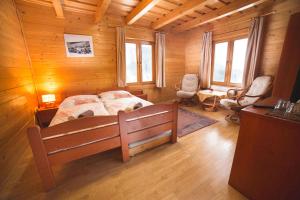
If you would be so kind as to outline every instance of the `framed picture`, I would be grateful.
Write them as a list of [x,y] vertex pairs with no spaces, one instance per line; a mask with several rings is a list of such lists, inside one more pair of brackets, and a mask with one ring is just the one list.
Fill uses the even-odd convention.
[[93,45],[92,36],[82,35],[64,34],[65,45],[67,57],[94,57]]

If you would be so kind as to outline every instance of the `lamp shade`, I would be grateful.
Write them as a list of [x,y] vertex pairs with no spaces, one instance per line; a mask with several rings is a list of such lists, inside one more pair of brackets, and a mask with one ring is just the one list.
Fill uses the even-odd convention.
[[56,101],[56,99],[55,94],[44,94],[46,95],[42,95],[42,102],[45,103],[52,103]]

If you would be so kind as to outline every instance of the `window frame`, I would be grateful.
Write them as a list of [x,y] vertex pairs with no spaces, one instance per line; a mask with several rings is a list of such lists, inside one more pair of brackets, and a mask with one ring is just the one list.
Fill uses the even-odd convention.
[[[248,39],[248,35],[244,35],[237,37],[218,40],[213,41],[212,58],[211,65],[212,63],[211,76],[211,83],[212,85],[216,85],[228,87],[242,87],[242,83],[232,83],[230,82],[232,69],[233,54],[234,46],[234,41],[237,40],[244,39]],[[224,82],[220,82],[216,81],[213,80],[214,71],[214,67],[215,49],[215,45],[219,43],[223,43],[224,42],[228,42],[227,57],[226,62],[225,73],[225,77]]]
[[[125,43],[131,43],[136,44],[137,68],[137,82],[129,83],[126,82],[127,86],[143,85],[155,84],[155,80],[156,76],[155,77],[156,72],[155,61],[154,56],[155,58],[155,46],[154,42],[138,40],[128,39],[126,39]],[[152,47],[152,81],[142,81],[142,45],[144,44],[153,46]],[[125,66],[125,71],[127,71],[127,66]],[[125,55],[126,53],[126,48],[125,50]]]

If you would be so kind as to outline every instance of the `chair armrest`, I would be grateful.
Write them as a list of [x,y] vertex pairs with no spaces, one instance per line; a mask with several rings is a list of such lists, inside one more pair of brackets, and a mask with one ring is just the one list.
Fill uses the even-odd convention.
[[[228,89],[227,92],[227,97],[231,99],[235,99],[239,97],[241,95],[238,95],[238,92],[241,91],[245,91],[245,89]],[[230,94],[230,91],[234,91],[234,95]]]
[[253,95],[245,95],[247,94],[243,95],[243,97],[264,97],[265,95],[264,94],[260,95],[256,95],[252,96]]
[[240,95],[237,99],[237,101],[238,105],[243,106],[240,104],[240,100],[244,98],[245,97],[250,97],[255,98],[259,97],[260,98],[265,96],[265,94],[259,95],[252,95],[254,96],[250,95],[242,94],[244,95]]

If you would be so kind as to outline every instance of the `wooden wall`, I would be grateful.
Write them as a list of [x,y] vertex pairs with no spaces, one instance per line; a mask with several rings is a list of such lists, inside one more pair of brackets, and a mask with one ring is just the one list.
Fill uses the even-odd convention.
[[177,98],[176,97],[175,84],[180,82],[180,81],[185,73],[185,51],[184,53],[185,45],[185,39],[184,34],[180,34],[168,33],[166,35],[166,52],[165,56],[166,62],[166,88],[160,89],[156,89],[152,90],[146,89],[146,93],[147,92],[151,93],[150,98],[153,102],[160,101],[165,101],[173,99]]
[[262,53],[261,66],[261,74],[276,75],[278,68],[282,49],[285,37],[290,16],[295,13],[300,11],[300,0],[290,0],[286,1],[280,1],[269,8],[277,11],[276,14],[267,17],[267,21],[266,25],[264,41]]
[[300,11],[300,5],[299,0],[278,0],[274,3],[271,1],[255,8],[252,8],[241,13],[222,19],[210,24],[186,32],[186,47],[185,51],[186,57],[186,73],[198,73],[198,69],[200,61],[200,56],[202,37],[203,32],[208,31],[213,31],[213,40],[218,41],[233,37],[241,36],[247,34],[251,18],[271,11],[276,10],[275,14],[266,17],[265,36],[264,34],[263,52],[261,56],[260,69],[260,74],[271,75],[275,76],[277,71],[282,48],[290,14]]
[[[65,19],[57,19],[53,8],[27,3],[17,1],[18,7],[22,14],[25,34],[34,71],[34,75],[39,97],[45,93],[55,93],[59,96],[69,95],[75,93],[95,92],[97,90],[112,87],[116,84],[116,58],[115,35],[115,25],[120,23],[120,18],[114,17],[107,17],[99,24],[94,23],[93,15],[80,14],[72,12],[65,12]],[[93,35],[94,51],[95,56],[90,58],[70,58],[66,57],[64,42],[64,33],[89,35]]]
[[[124,24],[124,20],[120,17],[112,15],[108,15],[98,24],[95,25],[93,15],[65,12],[65,19],[56,19],[53,8],[45,7],[33,4],[26,3],[22,1],[17,1],[18,7],[21,11],[23,20],[25,33],[32,62],[37,89],[39,98],[43,93],[56,93],[58,97],[77,93],[88,93],[107,88],[115,87],[117,85],[116,80],[116,50],[115,27]],[[95,57],[89,58],[66,58],[63,33],[93,35]],[[144,28],[126,27],[126,37],[132,39],[141,39],[149,41],[154,41],[154,31]],[[155,102],[166,99],[161,97],[160,91],[153,86],[145,86],[144,89],[148,95],[150,100]],[[172,66],[168,67],[171,76],[178,71],[174,63],[178,63],[179,58],[173,58],[177,61],[169,61]],[[184,53],[182,53],[180,66],[184,71]],[[166,96],[174,96],[175,91],[169,89],[164,92],[169,92],[173,94],[166,94]],[[168,55],[170,55],[168,61],[174,55],[169,51]],[[174,85],[171,82],[167,85]],[[181,43],[184,50],[184,44]],[[171,72],[174,68],[174,73]]]
[[28,145],[25,131],[27,126],[33,122],[33,109],[36,103],[35,98],[35,93],[31,71],[23,36],[13,0],[1,0],[0,3],[0,50],[0,108],[1,112],[0,119],[0,164],[1,168],[0,173],[0,188],[15,166],[16,160],[22,157],[22,153]]

